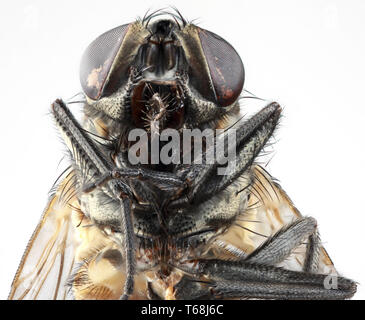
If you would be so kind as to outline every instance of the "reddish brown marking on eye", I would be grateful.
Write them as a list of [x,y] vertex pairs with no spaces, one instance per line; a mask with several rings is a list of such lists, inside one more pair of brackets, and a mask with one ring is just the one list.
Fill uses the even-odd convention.
[[109,68],[110,62],[110,58],[97,68],[92,69],[87,78],[87,86],[90,88],[94,88],[98,93],[99,94],[102,87],[103,86],[106,79]]
[[200,39],[200,43],[204,53],[205,62],[207,62],[209,74],[216,101],[221,107],[229,106],[234,103],[242,91],[244,80],[244,69],[243,64],[239,56],[233,47],[226,40],[211,32],[198,28],[198,31]]
[[89,87],[100,88],[100,84],[99,79],[100,71],[102,70],[102,66],[98,67],[100,68],[94,68],[90,73],[88,76],[87,81],[87,86]]
[[225,100],[229,100],[233,97],[234,93],[232,89],[228,88],[227,88],[224,86],[222,86],[223,98]]

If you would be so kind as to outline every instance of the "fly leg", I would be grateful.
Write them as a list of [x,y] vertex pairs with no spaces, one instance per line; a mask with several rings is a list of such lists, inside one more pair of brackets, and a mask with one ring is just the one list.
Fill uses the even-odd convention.
[[184,187],[185,186],[185,182],[174,174],[167,172],[160,172],[146,169],[138,168],[116,168],[100,176],[92,182],[83,186],[83,192],[91,192],[96,188],[104,185],[109,181],[114,179],[129,178],[148,179],[158,184],[163,184],[163,187],[171,188]]
[[[202,156],[202,164],[194,163],[189,166],[182,165],[177,167],[175,173],[184,179],[189,187],[185,197],[175,197],[169,205],[170,209],[175,208],[183,207],[191,203],[199,203],[206,200],[215,195],[224,189],[250,168],[254,160],[271,136],[277,124],[281,111],[281,107],[276,103],[272,103],[246,121],[240,120],[231,128],[235,130],[236,138],[236,143],[231,146],[223,134],[217,137],[215,144],[209,148]],[[234,153],[235,158],[228,163],[228,167],[224,174],[218,174],[217,170],[220,165],[222,155],[217,154],[214,161],[209,161],[209,155],[215,150],[218,143],[222,143],[228,154]]]
[[303,270],[306,272],[312,273],[316,273],[318,269],[319,261],[319,256],[321,248],[320,242],[321,244],[320,237],[318,231],[319,230],[315,230],[312,235],[309,236],[307,245],[306,254]]
[[[243,261],[237,261],[215,260],[198,260],[195,264],[195,269],[182,268],[186,272],[190,272],[192,276],[185,276],[175,287],[175,297],[178,299],[189,299],[192,297],[199,299],[240,298],[265,299],[277,299],[290,300],[303,299],[307,300],[324,299],[332,300],[352,298],[356,291],[356,282],[339,276],[316,274],[287,270],[277,267]],[[327,287],[326,285],[335,278],[336,287]],[[207,280],[199,280],[203,276]]]
[[261,246],[245,258],[246,262],[270,265],[274,265],[281,262],[288,257],[291,251],[307,240],[306,256],[304,264],[303,271],[315,273],[318,267],[318,259],[320,247],[320,242],[317,227],[317,223],[315,219],[311,217],[308,217],[297,220],[285,227],[284,227],[271,237],[264,242]]
[[[52,105],[52,112],[64,140],[72,155],[75,170],[80,183],[90,177],[95,177],[102,176],[113,170],[113,164],[106,159],[94,143],[85,133],[62,100],[56,100]],[[113,217],[105,216],[103,222],[108,223],[110,220],[118,222],[116,236],[124,247],[127,275],[122,299],[127,299],[129,295],[133,292],[134,283],[135,265],[134,234],[131,213],[131,199],[133,196],[131,189],[128,185],[119,180],[113,180],[108,182],[105,189],[108,194],[115,200],[119,202],[119,208],[118,212],[113,212]],[[95,219],[90,212],[91,218]],[[100,216],[97,220],[100,221]]]
[[[83,185],[82,192],[87,193],[91,192],[95,189],[103,186],[110,181],[125,178],[130,178],[147,179],[156,183],[156,185],[165,191],[173,191],[177,188],[184,188],[184,182],[178,177],[172,173],[155,171],[139,168],[116,168],[101,175],[90,183]],[[148,186],[140,183],[139,185],[138,196],[142,196],[144,201],[150,205],[157,215],[158,220],[163,231],[167,233],[166,223],[162,213],[156,200],[156,196]]]
[[[316,229],[316,221],[312,218],[304,218],[294,222],[281,230],[267,240],[257,249],[243,260],[239,261],[211,260],[197,260],[194,267],[182,268],[185,272],[189,272],[192,276],[185,276],[175,289],[177,298],[186,298],[190,294],[197,298],[247,298],[270,299],[346,299],[352,297],[356,290],[356,283],[351,280],[338,276],[310,273],[317,269],[318,254],[320,246],[318,242],[319,238]],[[303,272],[292,271],[272,266],[287,258],[291,252],[307,238],[311,239],[307,245],[307,249]],[[200,281],[196,277],[203,277],[209,281]],[[336,287],[330,286],[331,282],[336,283]]]
[[330,276],[331,280],[334,276],[330,275],[314,274],[303,272],[291,271],[280,268],[253,263],[245,262],[238,262],[215,260],[202,262],[200,266],[200,272],[213,280],[211,288],[214,296],[219,297],[255,298],[264,299],[282,299],[286,300],[301,299],[311,300],[314,299],[344,299],[351,298],[356,291],[356,284],[351,280],[341,277],[337,277],[336,281],[337,285],[335,288],[325,286]]

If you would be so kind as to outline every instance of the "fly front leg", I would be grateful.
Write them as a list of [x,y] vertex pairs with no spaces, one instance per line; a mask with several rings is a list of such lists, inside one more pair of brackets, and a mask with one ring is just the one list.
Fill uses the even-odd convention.
[[[180,178],[173,174],[166,172],[162,172],[154,171],[142,168],[116,168],[111,171],[107,172],[95,179],[91,183],[83,185],[82,190],[83,193],[89,193],[102,186],[113,181],[119,181],[126,178],[145,179],[153,181],[158,186],[165,191],[177,190],[175,188],[184,188],[184,183]],[[148,185],[141,183],[138,184],[139,188],[135,191],[137,181],[131,185],[135,186],[132,190],[136,198],[136,202],[140,203],[141,202],[149,205],[156,214],[161,227],[165,233],[167,232],[166,223],[160,208],[156,199],[157,195],[150,189]]]
[[[52,112],[63,138],[71,153],[74,164],[74,168],[78,178],[79,188],[89,179],[104,176],[113,170],[113,165],[85,132],[62,100],[56,100],[52,105]],[[131,214],[131,199],[133,196],[132,191],[128,185],[119,180],[113,181],[109,181],[105,187],[105,192],[100,192],[101,195],[110,197],[116,204],[119,200],[119,207],[116,211],[112,210],[103,210],[103,203],[99,202],[94,205],[93,210],[86,212],[93,221],[97,221],[102,225],[112,221],[119,230],[119,241],[124,248],[127,276],[125,286],[125,290],[122,298],[125,299],[133,292],[135,267],[134,236],[132,219]],[[97,197],[90,197],[94,199]]]
[[[207,200],[221,191],[225,189],[238,178],[248,171],[254,160],[271,136],[277,124],[281,111],[281,107],[276,103],[272,103],[246,121],[240,119],[231,129],[236,138],[234,143],[224,134],[219,135],[216,139],[213,146],[210,146],[202,156],[202,163],[194,163],[189,166],[182,165],[177,167],[175,171],[176,175],[184,179],[189,187],[184,197],[179,197],[180,193],[169,205],[170,209],[183,207],[190,203],[200,203]],[[224,162],[222,157],[225,152],[234,156],[234,159],[229,159],[226,168],[220,168],[222,162]],[[218,145],[221,145],[221,153],[216,152]],[[210,155],[215,153],[217,153],[215,159],[211,159]]]
[[114,168],[114,169],[100,176],[92,182],[83,186],[83,190],[82,191],[87,193],[92,191],[96,188],[105,185],[109,181],[114,179],[129,178],[148,179],[158,184],[163,184],[165,188],[173,189],[176,188],[185,188],[185,182],[180,178],[175,175],[168,172],[160,172],[142,168]]
[[[120,197],[120,208],[122,220],[122,227],[123,233],[116,234],[116,236],[121,243],[124,244],[125,262],[126,260],[126,276],[124,288],[124,292],[120,299],[123,300],[127,300],[129,296],[133,293],[134,286],[135,264],[135,241],[132,218],[131,209],[131,202],[129,198],[125,195]],[[119,192],[119,190],[117,189],[114,191]]]

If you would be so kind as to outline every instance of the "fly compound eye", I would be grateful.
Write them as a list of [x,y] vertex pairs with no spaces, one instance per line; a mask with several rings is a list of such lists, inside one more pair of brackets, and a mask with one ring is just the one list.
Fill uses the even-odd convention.
[[[117,88],[107,88],[112,69],[115,63],[117,55],[122,45],[130,25],[129,23],[110,30],[101,35],[90,44],[85,51],[81,60],[80,73],[80,80],[83,91],[91,100],[97,100],[102,96],[107,94],[107,90],[112,92],[117,90]],[[127,75],[121,74],[120,78],[127,77]]]
[[176,31],[176,35],[182,46],[189,68],[188,72],[190,85],[205,99],[215,103],[219,106],[224,107],[231,105],[236,101],[242,90],[245,76],[243,64],[239,56],[235,50],[226,40],[211,32],[190,24],[180,31]]
[[243,87],[245,74],[244,73],[244,68],[241,59],[233,47],[225,40],[212,32],[199,28],[197,28],[200,41],[208,67],[210,76],[213,86],[216,100],[219,106],[225,107],[230,105],[235,102],[241,92]]

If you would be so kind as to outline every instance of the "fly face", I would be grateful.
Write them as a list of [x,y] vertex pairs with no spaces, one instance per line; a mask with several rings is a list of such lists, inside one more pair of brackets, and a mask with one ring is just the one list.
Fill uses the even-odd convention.
[[[54,118],[71,155],[72,165],[48,206],[15,277],[10,298],[38,298],[52,294],[54,299],[67,298],[66,283],[71,287],[72,297],[78,299],[112,299],[125,298],[180,299],[248,298],[291,299],[343,299],[351,297],[357,289],[355,283],[338,275],[319,238],[316,221],[302,216],[274,179],[254,161],[274,132],[281,114],[281,107],[275,102],[270,103],[249,119],[242,117],[238,100],[244,85],[244,69],[240,57],[230,44],[215,34],[189,23],[172,13],[167,20],[150,21],[161,13],[155,13],[139,21],[121,26],[106,32],[89,45],[82,57],[80,79],[86,99],[84,124],[80,125],[62,100],[56,100],[51,107]],[[220,133],[204,136],[201,151],[188,143],[188,151],[179,146],[177,154],[194,151],[192,163],[132,164],[127,153],[138,144],[128,138],[134,129],[143,129],[148,140],[153,140],[153,133],[163,136],[165,129],[174,130],[180,139],[188,129],[201,130],[223,128]],[[233,150],[235,158],[229,161],[224,174],[218,173],[225,155]],[[56,271],[60,273],[55,285],[48,277]],[[230,129],[234,130],[234,143],[226,137]],[[336,277],[337,288],[329,287],[332,277]],[[167,144],[162,144],[154,152],[161,153]],[[153,157],[153,149],[148,149],[147,161]],[[41,238],[43,230],[56,230]],[[53,291],[43,287],[45,283],[52,284]],[[139,148],[139,155],[146,150]]]
[[149,18],[110,30],[99,37],[87,48],[82,59],[80,76],[82,87],[86,95],[89,106],[100,111],[115,121],[131,124],[136,127],[145,128],[152,120],[159,120],[163,128],[179,128],[183,127],[196,128],[218,120],[237,106],[236,101],[242,90],[244,81],[244,69],[240,57],[230,44],[215,34],[188,23],[184,19],[180,22],[169,20],[161,20],[151,24]]

